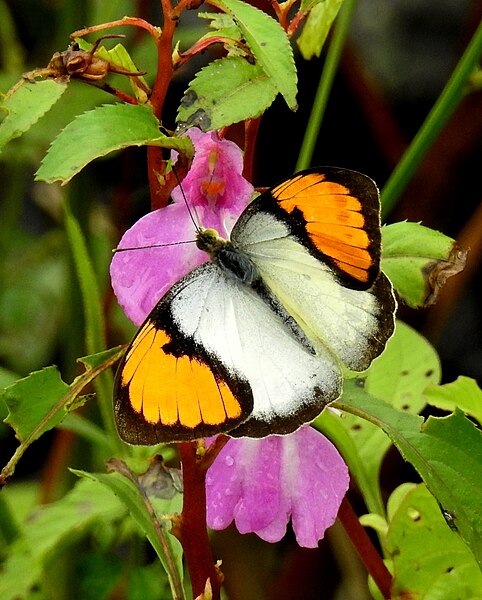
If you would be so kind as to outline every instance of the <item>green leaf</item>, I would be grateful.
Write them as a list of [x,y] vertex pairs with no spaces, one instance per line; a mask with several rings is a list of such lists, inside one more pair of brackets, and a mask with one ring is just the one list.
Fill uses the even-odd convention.
[[317,0],[308,2],[302,2],[301,6],[301,10],[309,10],[309,14],[303,28],[302,32],[297,41],[300,50],[303,57],[308,60],[315,56],[319,57],[325,41],[331,27],[337,15],[342,4],[343,0]]
[[[374,469],[369,470],[362,458],[352,433],[357,430],[353,426],[349,426],[346,417],[351,417],[351,415],[342,414],[342,418],[331,411],[325,410],[315,419],[312,425],[332,441],[349,467],[350,473],[356,482],[370,511],[382,515],[384,511],[382,500],[380,495],[377,481],[374,481],[375,477]],[[357,419],[364,424],[367,422]],[[384,436],[383,431],[380,435]]]
[[453,412],[458,408],[474,418],[482,425],[482,391],[475,380],[464,376],[459,376],[456,381],[443,385],[435,386],[429,386],[424,394],[428,403],[441,409]]
[[[218,37],[220,36],[236,42],[241,42],[242,34],[239,28],[236,24],[232,16],[222,13],[198,13],[198,18],[209,20],[209,27],[214,31],[210,31],[204,35],[199,40],[199,42],[214,37]],[[246,56],[248,52],[241,47],[242,46],[226,43],[224,44],[229,56],[235,55]]]
[[459,272],[464,268],[466,253],[460,250],[452,239],[438,232],[416,223],[400,222],[386,226],[382,228],[382,258],[381,265],[382,269],[387,275],[405,303],[414,308],[418,307],[427,306],[434,303],[447,278]]
[[0,597],[4,600],[16,600],[20,598],[30,598],[30,590],[41,585],[43,574],[49,563],[62,555],[66,548],[70,547],[91,532],[103,525],[121,519],[126,513],[125,508],[113,494],[98,483],[90,481],[81,481],[61,500],[36,510],[24,524],[21,534],[10,547],[0,578]]
[[272,81],[276,88],[283,96],[290,110],[296,110],[297,78],[292,49],[287,36],[279,23],[265,13],[245,2],[238,0],[210,0],[210,4],[216,6],[234,18],[254,56],[257,64],[259,64]]
[[399,450],[404,458],[412,464],[421,476],[429,489],[450,517],[461,536],[469,546],[479,562],[482,564],[482,515],[480,509],[482,505],[482,489],[480,485],[480,474],[482,470],[482,433],[459,411],[449,417],[439,418],[430,417],[424,424],[423,418],[396,410],[382,401],[374,398],[360,388],[349,395],[343,397],[343,401],[333,404],[370,421],[385,431]]
[[482,573],[469,549],[443,519],[436,501],[423,484],[408,491],[390,520],[387,538],[387,547],[393,561],[394,577],[392,596],[393,600],[407,598],[455,600],[480,598],[482,587]]
[[31,82],[26,80],[20,80],[4,97],[0,105],[0,111],[7,113],[0,126],[0,151],[7,142],[20,136],[36,123],[57,101],[67,88],[67,81],[49,80]]
[[[389,341],[383,354],[373,362],[371,366],[361,378],[346,381],[342,398],[342,402],[353,394],[358,395],[357,386],[363,385],[366,392],[373,396],[383,400],[393,407],[411,414],[418,414],[425,406],[424,391],[428,385],[438,383],[441,375],[438,355],[426,339],[404,323],[398,321],[395,333]],[[356,446],[367,483],[363,486],[359,483],[364,495],[373,493],[379,486],[379,473],[384,456],[392,443],[384,431],[372,423],[353,415],[344,414],[342,420]],[[375,506],[366,498],[370,512],[380,512],[381,497]]]
[[[75,269],[82,295],[85,324],[85,338],[87,351],[92,354],[104,352],[106,347],[104,317],[100,292],[94,268],[88,252],[87,244],[79,224],[72,214],[68,203],[65,208],[65,224],[67,235],[71,248]],[[104,428],[108,434],[110,439],[120,446],[121,443],[117,435],[112,408],[112,398],[113,376],[110,371],[104,371],[96,380],[94,384],[96,394]]]
[[3,470],[0,479],[3,481],[13,474],[16,465],[27,448],[44,433],[59,424],[70,411],[77,409],[88,397],[79,398],[80,393],[84,387],[102,372],[113,365],[119,358],[123,351],[115,348],[103,353],[103,362],[94,368],[88,369],[83,374],[78,376],[71,385],[67,385],[62,379],[57,368],[52,366],[33,373],[8,387],[0,393],[0,400],[4,401],[8,408],[9,413],[5,421],[13,427],[20,444],[15,453]]
[[[136,567],[130,569],[130,573],[127,596],[127,600],[164,600],[172,597],[169,591],[166,577],[163,581],[163,573],[161,565],[157,562],[149,565],[136,568]],[[165,585],[161,584],[163,584],[165,579]]]
[[385,350],[381,356],[375,360],[366,372],[365,389],[371,395],[384,400],[394,407],[413,414],[417,414],[425,407],[424,391],[428,385],[439,383],[441,376],[441,369],[438,354],[428,341],[411,327],[397,320],[395,333],[388,342]]
[[241,57],[229,57],[214,61],[199,71],[196,76],[191,82],[188,90],[182,100],[178,112],[178,121],[181,131],[184,127],[197,126],[204,131],[221,128],[245,119],[257,117],[272,103],[276,95],[276,89],[267,75],[259,66],[251,64]]
[[153,145],[172,148],[189,155],[193,154],[192,144],[188,137],[167,137],[159,131],[159,122],[147,106],[123,104],[113,104],[98,107],[77,117],[56,137],[36,174],[36,179],[50,183],[60,181],[65,184],[90,162],[113,151],[118,150],[134,145]]
[[13,427],[19,441],[24,442],[29,439],[33,442],[44,433],[58,424],[67,413],[65,406],[70,388],[67,384],[63,382],[56,366],[50,366],[40,371],[34,372],[3,390],[2,397],[10,411],[5,422]]
[[[175,505],[171,497],[157,503],[155,512],[151,499],[143,487],[120,461],[115,461],[115,467],[123,472],[115,472],[108,474],[93,474],[82,471],[72,470],[78,476],[94,480],[109,488],[121,501],[128,509],[132,517],[151,544],[159,558],[169,578],[171,588],[174,598],[184,598],[182,583],[183,574],[182,567],[182,548],[178,540],[168,532],[169,516],[173,508],[179,500],[179,495],[175,496]],[[159,517],[160,513],[164,513],[163,517]],[[113,467],[114,461],[110,461]]]

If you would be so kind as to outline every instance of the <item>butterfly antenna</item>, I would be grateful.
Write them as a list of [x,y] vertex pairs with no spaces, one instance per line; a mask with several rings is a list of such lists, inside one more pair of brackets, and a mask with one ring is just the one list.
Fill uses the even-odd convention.
[[185,203],[191,220],[195,228],[196,232],[200,232],[200,227],[198,223],[200,223],[199,215],[197,214],[195,206],[191,207],[188,202],[182,186],[182,182],[180,180],[178,175],[174,164],[172,164],[172,169],[174,173],[176,179],[180,188],[181,193]]
[[188,240],[175,242],[171,242],[164,244],[152,244],[148,246],[123,247],[117,247],[111,250],[113,254],[126,251],[141,250],[156,248],[168,247],[185,244],[191,244],[196,242],[196,240]]

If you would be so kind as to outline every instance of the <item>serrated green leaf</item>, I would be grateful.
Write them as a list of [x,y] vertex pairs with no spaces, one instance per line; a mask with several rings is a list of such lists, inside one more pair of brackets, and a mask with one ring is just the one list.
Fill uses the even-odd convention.
[[210,4],[216,6],[233,17],[240,29],[257,62],[271,79],[276,88],[283,96],[287,104],[291,110],[296,110],[297,78],[292,49],[287,36],[279,23],[263,12],[245,2],[238,0],[210,0]]
[[[88,368],[85,373],[77,377],[71,385],[66,384],[61,378],[57,367],[53,366],[34,372],[4,389],[0,396],[5,402],[9,410],[9,414],[5,422],[14,427],[18,441],[31,443],[44,433],[57,425],[67,414],[73,399],[77,397],[81,389],[99,373],[115,362],[121,356],[122,350],[115,348],[101,353],[102,360],[93,368]],[[86,357],[83,364],[88,364],[86,359],[96,360],[92,357]]]
[[[397,322],[396,330],[382,355],[374,361],[361,379],[345,381],[342,401],[353,393],[357,395],[357,385],[362,382],[366,392],[375,397],[382,399],[390,405],[407,413],[418,414],[425,405],[424,391],[428,385],[440,382],[441,373],[438,355],[426,339],[404,323]],[[385,432],[375,425],[354,415],[344,414],[342,420],[356,446],[366,482],[362,488],[363,481],[359,483],[364,495],[368,494],[379,488],[379,473],[383,459],[391,443]],[[377,512],[375,507],[371,502],[368,507],[371,512]],[[382,499],[378,498],[378,508]]]
[[482,390],[474,379],[463,376],[459,376],[456,381],[443,385],[435,386],[430,386],[425,390],[424,394],[428,403],[439,408],[452,412],[457,408],[476,419],[482,425]]
[[465,262],[465,253],[460,251],[455,245],[454,240],[438,232],[416,223],[400,222],[386,226],[382,228],[382,255],[381,268],[387,275],[405,303],[414,308],[428,305],[434,302],[441,287],[447,278],[463,269]]
[[[27,448],[44,433],[59,424],[70,411],[78,408],[83,401],[79,399],[82,389],[96,377],[116,362],[122,354],[123,350],[116,348],[103,353],[103,361],[93,368],[88,368],[85,373],[77,377],[71,385],[67,385],[62,379],[57,368],[52,366],[33,373],[3,390],[0,394],[0,398],[7,406],[9,413],[5,421],[14,428],[17,437],[21,443],[8,463],[3,469],[0,477],[2,481],[12,475],[18,462]],[[88,399],[84,395],[83,400]]]
[[343,0],[317,0],[319,1],[302,2],[301,9],[310,11],[297,42],[303,58],[309,60],[315,56],[319,57],[325,41],[331,27],[337,15],[342,4]]
[[[110,489],[128,509],[132,517],[151,544],[159,558],[169,578],[173,597],[181,599],[185,597],[182,586],[182,548],[178,540],[167,531],[169,522],[167,517],[172,509],[172,499],[164,500],[164,509],[167,514],[161,523],[158,516],[153,514],[146,503],[146,497],[134,483],[131,479],[118,472],[107,474],[100,473],[96,474],[88,473],[83,471],[73,470],[79,477],[87,478],[100,483]],[[162,504],[157,503],[156,508],[162,510]]]
[[62,403],[62,409],[52,410],[57,404],[68,396],[69,386],[62,380],[57,367],[51,366],[39,371],[35,372],[6,388],[1,395],[10,412],[4,421],[14,428],[19,441],[24,442],[30,438],[32,442],[61,421],[67,412]]
[[0,582],[0,597],[4,600],[18,600],[18,598],[30,598],[30,590],[41,585],[44,570],[49,562],[62,554],[65,548],[72,545],[103,523],[108,523],[122,518],[126,513],[125,507],[113,494],[98,483],[91,481],[80,481],[63,499],[36,510],[24,524],[21,534],[10,547],[8,556],[3,566]]
[[[209,26],[213,31],[208,32],[199,39],[199,42],[206,39],[216,36],[217,37],[221,36],[237,42],[241,41],[242,38],[242,34],[239,28],[236,24],[232,16],[224,13],[198,13],[197,17],[209,20]],[[238,47],[225,44],[225,46],[228,51],[228,55],[231,55],[232,51]],[[245,56],[246,52],[240,54]]]
[[148,107],[141,105],[113,104],[98,107],[77,117],[56,137],[36,174],[36,179],[50,183],[60,181],[65,184],[90,162],[111,152],[135,145],[153,145],[176,149],[184,154],[193,155],[192,142],[186,137],[168,137],[159,132],[159,122]]
[[248,118],[258,117],[273,101],[276,95],[276,90],[270,79],[260,67],[249,63],[241,57],[228,57],[214,61],[202,69],[191,82],[178,110],[178,121],[180,128],[192,126],[197,126],[204,131],[221,128]]
[[480,485],[480,476],[482,472],[482,433],[459,411],[449,417],[441,418],[430,417],[424,424],[423,418],[398,411],[366,393],[364,389],[358,388],[335,405],[372,422],[385,431],[399,450],[404,458],[415,467],[432,493],[452,520],[459,533],[472,550],[478,562],[482,564],[482,514],[480,510],[482,503],[482,489]]
[[7,142],[20,136],[27,131],[57,102],[67,88],[67,81],[49,80],[31,82],[27,80],[22,80],[13,87],[3,98],[0,104],[0,116],[5,113],[4,117],[0,125],[0,151]]
[[457,600],[473,600],[481,597],[482,583],[482,573],[473,556],[467,547],[456,534],[447,525],[434,498],[423,485],[419,485],[406,494],[391,519],[387,535],[388,549],[393,560],[394,578],[391,597],[395,600],[406,598]]
[[93,354],[86,356],[81,357],[77,359],[78,362],[83,364],[87,369],[87,370],[97,368],[102,366],[105,362],[113,357],[120,357],[123,352],[124,346],[121,345]]

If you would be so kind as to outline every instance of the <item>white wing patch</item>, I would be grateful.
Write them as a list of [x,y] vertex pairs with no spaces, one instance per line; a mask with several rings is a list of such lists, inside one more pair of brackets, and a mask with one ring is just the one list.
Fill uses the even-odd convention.
[[[172,288],[173,295],[170,306],[172,317],[181,332],[203,346],[206,351],[229,370],[246,378],[251,386],[254,398],[254,407],[249,420],[253,425],[247,428],[246,434],[255,437],[269,433],[286,433],[315,418],[321,411],[325,404],[337,398],[341,388],[341,373],[338,365],[329,352],[322,348],[315,354],[301,344],[283,321],[256,292],[228,274],[214,263],[209,263],[195,270]],[[259,422],[259,429],[254,423]]]
[[290,233],[286,225],[268,213],[256,212],[248,217],[233,233],[233,243],[238,250],[246,254],[256,266],[264,282],[292,316],[317,348],[321,347],[342,361],[350,370],[361,371],[367,368],[373,358],[372,341],[376,339],[380,328],[381,310],[380,303],[370,291],[353,290],[340,284],[329,267],[315,258]]

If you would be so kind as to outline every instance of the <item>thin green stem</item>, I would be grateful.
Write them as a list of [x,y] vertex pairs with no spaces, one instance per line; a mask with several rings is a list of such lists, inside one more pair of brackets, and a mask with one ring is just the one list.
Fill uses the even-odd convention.
[[[71,213],[70,208],[66,204],[65,213],[65,225],[82,294],[86,331],[86,345],[88,354],[93,354],[106,350],[105,329],[101,300],[97,282],[83,234],[77,221]],[[104,372],[97,377],[94,383],[100,412],[105,429],[112,443],[116,445],[117,449],[122,452],[124,448],[116,432],[112,408],[112,394],[113,380],[111,372]]]
[[421,127],[382,190],[382,215],[386,216],[393,208],[429,149],[440,133],[462,98],[467,81],[475,70],[482,52],[482,21],[444,89]]
[[343,48],[347,37],[353,14],[357,4],[357,0],[345,0],[337,18],[332,38],[330,42],[315,98],[296,166],[296,171],[304,169],[310,166],[316,143],[335,75],[337,70]]

